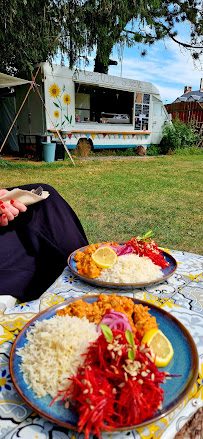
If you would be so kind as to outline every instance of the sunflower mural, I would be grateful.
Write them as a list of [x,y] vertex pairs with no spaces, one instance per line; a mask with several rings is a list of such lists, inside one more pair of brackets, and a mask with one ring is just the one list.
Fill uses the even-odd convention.
[[61,90],[58,86],[58,85],[54,83],[55,84],[52,84],[49,88],[49,90],[50,96],[54,98],[55,100],[55,98],[60,96]]
[[62,90],[56,83],[54,83],[50,85],[49,89],[49,93],[50,97],[54,99],[53,102],[54,106],[57,108],[53,113],[54,117],[56,120],[56,127],[60,127],[61,128],[65,125],[66,121],[70,126],[72,122],[72,115],[69,116],[68,111],[68,107],[71,102],[71,98],[69,94],[65,93],[65,85],[62,86]]
[[66,105],[69,105],[71,103],[71,99],[69,95],[67,94],[66,93],[63,97],[63,100]]
[[60,114],[58,110],[57,110],[55,111],[54,112],[54,116],[55,118],[59,118]]

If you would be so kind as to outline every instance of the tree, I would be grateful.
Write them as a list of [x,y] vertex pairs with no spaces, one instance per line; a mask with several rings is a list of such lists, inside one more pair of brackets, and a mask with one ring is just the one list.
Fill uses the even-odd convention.
[[25,0],[5,0],[1,2],[0,11],[0,71],[4,73],[15,73],[27,71],[32,69],[34,64],[47,59],[50,55],[52,56],[56,50],[56,46],[53,36],[59,29],[55,19],[56,15],[55,8],[51,7],[50,3],[45,0],[36,0],[33,2]]
[[[151,45],[155,42],[169,37],[181,46],[191,51],[192,56],[196,59],[202,53],[203,45],[201,39],[202,35],[201,0],[188,0],[184,1],[180,0],[173,2],[165,0],[88,0],[83,3],[84,15],[84,19],[87,31],[87,44],[90,48],[96,46],[95,71],[106,73],[108,72],[108,65],[112,50],[115,44],[132,46],[138,43],[143,44],[147,47]],[[191,24],[191,33],[189,42],[179,40],[175,27],[177,23],[187,21]],[[146,49],[143,49],[142,55],[146,55]]]
[[[169,37],[186,49],[190,50],[195,59],[202,53],[202,23],[200,9],[201,0],[177,0],[174,4],[167,0],[57,0],[3,0],[0,5],[0,71],[10,73],[21,74],[33,69],[34,65],[39,62],[52,59],[59,49],[63,58],[64,53],[69,57],[70,67],[77,66],[81,57],[87,58],[96,47],[95,71],[107,73],[113,48],[117,44],[120,48],[137,44],[145,45],[142,55],[146,54],[146,47],[150,46],[156,41]],[[174,26],[187,20],[191,26],[190,42],[180,41]]]
[[[58,52],[58,48],[62,53],[66,53],[69,57],[71,66],[76,63],[76,54],[85,48],[85,41],[82,32],[82,26],[80,16],[82,12],[80,2],[65,0],[3,0],[0,4],[0,70],[2,73],[27,75],[29,71],[33,70],[35,64],[52,59]],[[68,36],[74,34],[74,40]],[[66,28],[66,36],[64,33],[64,28]],[[74,16],[73,13],[73,5],[74,7]],[[79,32],[77,29],[79,24]]]

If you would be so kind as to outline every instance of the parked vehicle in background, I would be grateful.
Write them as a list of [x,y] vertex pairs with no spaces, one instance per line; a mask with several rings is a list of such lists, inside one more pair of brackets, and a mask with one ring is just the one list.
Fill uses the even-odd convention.
[[[158,145],[162,137],[162,127],[165,121],[170,119],[161,99],[158,89],[151,83],[87,71],[75,71],[56,65],[51,66],[47,63],[43,63],[36,79],[40,93],[46,105],[46,111],[35,89],[32,90],[19,115],[17,129],[20,149],[30,145],[35,146],[45,139],[60,141],[57,138],[56,127],[63,138],[68,149],[75,149],[80,139],[87,139],[94,150],[111,148],[130,148],[142,145],[146,149],[152,143]],[[25,95],[27,87],[23,85],[16,90],[16,97],[17,109],[19,108]]]

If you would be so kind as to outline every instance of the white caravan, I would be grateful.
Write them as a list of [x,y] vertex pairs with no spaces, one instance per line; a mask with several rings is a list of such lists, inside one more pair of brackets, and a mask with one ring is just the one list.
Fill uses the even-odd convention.
[[[46,111],[35,89],[31,90],[29,96],[22,109],[17,122],[17,127],[20,146],[28,142],[35,144],[37,136],[57,139],[56,128],[60,133],[69,149],[74,149],[81,138],[87,138],[94,149],[115,148],[127,148],[141,145],[147,148],[151,143],[158,144],[162,136],[162,126],[169,116],[162,102],[158,89],[151,83],[87,71],[74,71],[64,67],[43,63],[36,79],[40,93],[46,105]],[[20,86],[16,92],[17,109],[21,106],[26,86]]]

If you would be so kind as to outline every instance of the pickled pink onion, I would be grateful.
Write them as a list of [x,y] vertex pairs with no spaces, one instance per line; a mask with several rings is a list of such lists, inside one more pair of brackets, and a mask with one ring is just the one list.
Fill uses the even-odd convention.
[[106,325],[111,329],[119,330],[125,332],[128,328],[132,333],[132,328],[129,322],[127,315],[124,314],[124,313],[113,311],[115,310],[111,310],[111,311],[105,314],[102,319],[98,325],[97,329],[100,334],[102,332],[100,326],[101,324],[105,324]]
[[101,246],[109,247],[113,250],[114,250],[118,257],[119,256],[127,254],[134,253],[134,251],[133,247],[129,244],[114,245],[110,245],[102,244]]

